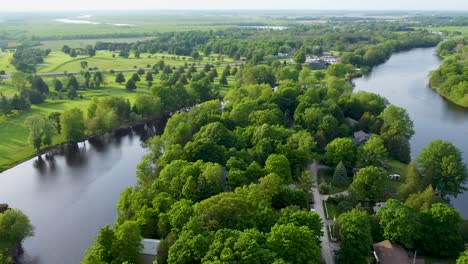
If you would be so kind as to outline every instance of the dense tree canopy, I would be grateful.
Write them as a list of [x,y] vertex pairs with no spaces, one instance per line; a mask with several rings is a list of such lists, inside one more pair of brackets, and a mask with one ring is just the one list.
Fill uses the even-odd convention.
[[444,196],[451,195],[456,197],[458,194],[462,193],[465,189],[464,185],[468,178],[468,172],[461,153],[460,150],[451,143],[447,141],[435,140],[422,150],[417,160],[421,171],[421,174],[426,182],[429,183]]

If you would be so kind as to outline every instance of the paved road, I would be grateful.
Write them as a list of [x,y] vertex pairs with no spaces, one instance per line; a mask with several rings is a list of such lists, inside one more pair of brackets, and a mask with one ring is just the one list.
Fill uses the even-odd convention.
[[314,185],[312,189],[314,200],[314,208],[321,218],[324,224],[324,226],[322,230],[324,234],[321,239],[321,251],[322,257],[326,264],[335,264],[335,260],[332,252],[337,246],[332,244],[327,233],[326,227],[329,221],[326,218],[324,209],[323,204],[323,198],[318,189],[318,182],[317,178],[319,166],[315,159],[309,168],[312,174]]

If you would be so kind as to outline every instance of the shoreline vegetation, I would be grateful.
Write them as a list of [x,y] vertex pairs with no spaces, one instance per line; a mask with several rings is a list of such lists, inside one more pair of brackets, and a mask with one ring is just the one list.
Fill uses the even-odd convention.
[[437,69],[431,72],[429,86],[447,100],[461,107],[468,108],[468,45],[468,37],[456,37],[440,43],[437,48],[437,54],[443,61],[442,65]]

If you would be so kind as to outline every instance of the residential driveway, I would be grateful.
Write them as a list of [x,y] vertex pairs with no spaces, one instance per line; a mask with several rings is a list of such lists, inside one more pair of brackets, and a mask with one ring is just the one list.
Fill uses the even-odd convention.
[[322,230],[324,234],[321,239],[321,251],[322,257],[326,264],[335,264],[335,261],[333,251],[337,249],[337,244],[331,242],[327,233],[326,227],[330,222],[326,218],[322,200],[323,201],[325,197],[319,193],[317,175],[318,175],[319,165],[315,159],[309,168],[312,174],[314,185],[312,189],[314,200],[314,208],[322,220],[324,225]]

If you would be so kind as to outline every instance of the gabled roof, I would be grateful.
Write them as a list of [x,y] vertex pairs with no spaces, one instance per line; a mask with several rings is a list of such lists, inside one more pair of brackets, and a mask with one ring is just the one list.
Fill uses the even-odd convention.
[[388,240],[383,241],[373,245],[374,250],[374,254],[378,263],[383,264],[396,264],[394,263],[403,264],[410,264],[411,261],[405,249],[401,246],[393,243]]

